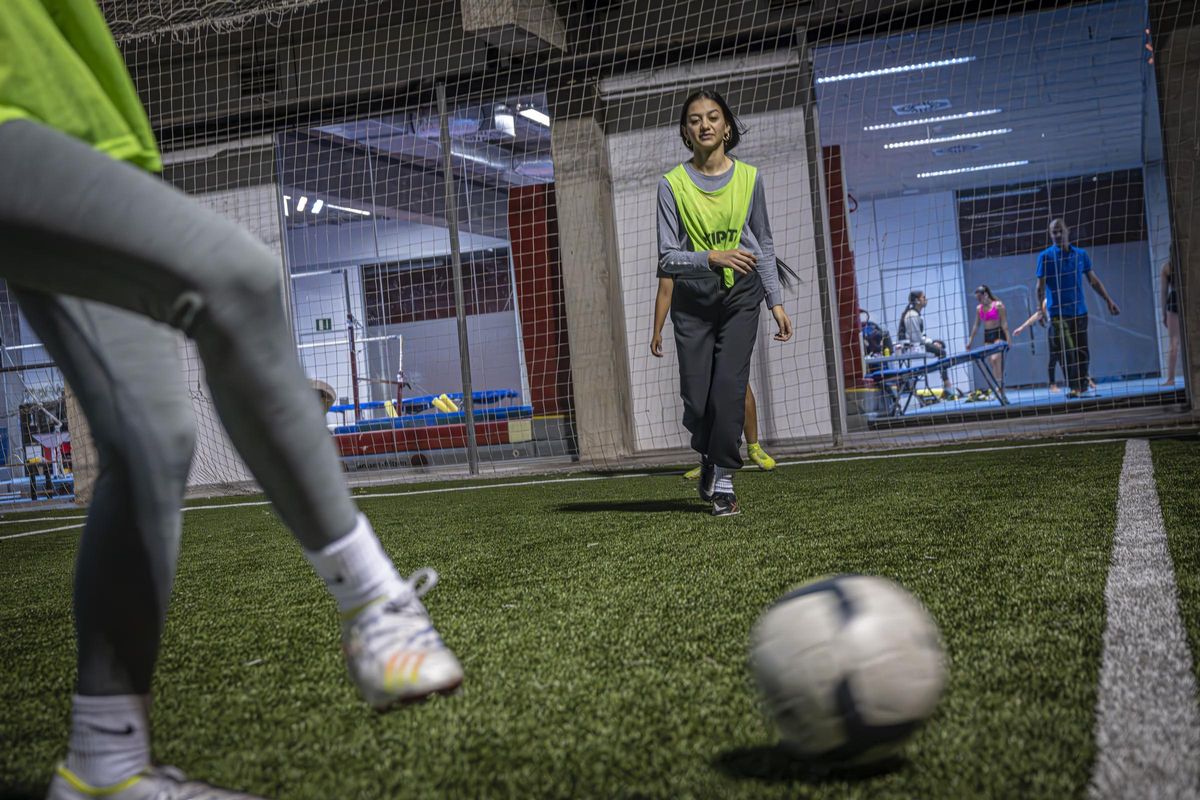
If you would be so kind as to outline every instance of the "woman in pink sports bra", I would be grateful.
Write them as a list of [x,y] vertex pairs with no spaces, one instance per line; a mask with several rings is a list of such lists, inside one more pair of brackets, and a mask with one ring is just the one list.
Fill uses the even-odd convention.
[[[977,302],[977,316],[966,344],[966,350],[970,349],[981,321],[983,324],[985,346],[1001,340],[1010,342],[1006,309],[1003,303],[995,296],[987,285],[980,285],[974,292]],[[988,357],[995,381],[1003,388],[1003,355],[998,352]]]

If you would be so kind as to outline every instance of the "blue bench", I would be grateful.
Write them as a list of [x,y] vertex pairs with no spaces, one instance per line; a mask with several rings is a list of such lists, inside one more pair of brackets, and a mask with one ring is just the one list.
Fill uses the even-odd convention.
[[[466,420],[465,410],[451,413],[437,412],[409,414],[402,416],[361,421],[355,424],[339,426],[333,429],[335,434],[345,434],[453,424],[463,424]],[[521,406],[483,407],[472,409],[475,423],[517,419],[527,419],[533,417],[533,408],[530,404]]]
[[[502,400],[520,397],[517,391],[509,389],[476,391],[472,391],[472,399],[475,404],[486,405],[495,404]],[[432,394],[428,395],[402,398],[400,414],[414,414],[432,406],[432,401],[441,395]],[[359,404],[359,410],[375,410],[384,409],[386,404],[394,401],[366,401]],[[356,407],[352,404],[338,404],[330,407],[328,411],[342,413],[354,411]],[[461,392],[447,394],[447,396],[457,404],[462,404],[465,395]]]
[[926,352],[913,352],[881,357],[869,357],[865,360],[868,367],[865,377],[874,381],[879,387],[887,416],[903,416],[916,393],[919,382],[933,372],[968,363],[974,363],[985,382],[1003,406],[1009,403],[1002,387],[995,378],[987,362],[988,358],[997,353],[1002,354],[1002,375],[1004,357],[1010,345],[1002,340],[975,349],[939,358],[932,357]]

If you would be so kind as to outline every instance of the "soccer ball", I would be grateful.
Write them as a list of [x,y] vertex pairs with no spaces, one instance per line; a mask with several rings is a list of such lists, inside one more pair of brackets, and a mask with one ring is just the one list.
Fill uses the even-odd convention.
[[863,765],[897,755],[909,736],[932,714],[944,688],[946,674],[938,630],[931,616],[912,595],[895,583],[877,576],[843,575],[806,583],[783,596],[762,615],[752,633],[750,662],[767,707],[780,729],[782,744],[804,760],[833,765]]

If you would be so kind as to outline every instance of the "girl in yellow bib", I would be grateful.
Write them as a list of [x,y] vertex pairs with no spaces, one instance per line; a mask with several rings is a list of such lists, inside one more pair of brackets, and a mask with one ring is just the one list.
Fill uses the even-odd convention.
[[764,190],[757,169],[728,155],[737,145],[743,132],[733,112],[717,92],[700,90],[688,97],[681,110],[679,134],[693,156],[663,176],[658,193],[659,279],[672,281],[671,310],[684,406],[683,423],[691,435],[691,446],[701,456],[700,497],[711,504],[714,516],[730,516],[741,511],[733,486],[733,473],[741,467],[740,440],[744,424],[745,400],[751,357],[758,329],[759,304],[765,301],[778,326],[776,341],[789,341],[793,324],[784,310]]
[[[460,663],[441,641],[419,598],[437,579],[426,570],[414,582],[401,577],[348,491],[337,456],[297,356],[282,303],[280,257],[237,225],[202,207],[152,174],[163,169],[154,133],[116,44],[94,0],[0,0],[0,255],[0,271],[29,322],[79,398],[94,436],[98,468],[73,580],[78,669],[66,757],[51,779],[48,800],[246,799],[251,796],[191,780],[152,761],[148,710],[152,678],[180,546],[180,512],[196,435],[189,394],[178,359],[177,333],[192,338],[205,365],[214,403],[234,443],[340,607],[346,664],[364,699],[377,708],[454,690],[464,679]],[[196,650],[175,657],[202,661],[204,653]],[[197,752],[196,763],[214,760]]]

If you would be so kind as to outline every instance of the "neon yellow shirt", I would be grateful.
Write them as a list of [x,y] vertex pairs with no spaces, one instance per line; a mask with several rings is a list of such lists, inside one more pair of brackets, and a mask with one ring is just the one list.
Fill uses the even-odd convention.
[[161,158],[147,115],[137,94],[122,57],[94,0],[0,0],[0,124],[16,119],[28,119],[64,132],[119,160],[128,161],[152,172],[162,171]]
[[[665,177],[671,187],[683,226],[694,248],[706,250],[731,250],[739,247],[741,234],[749,214],[757,172],[756,168],[741,161],[734,161],[733,174],[728,183],[720,189],[710,192],[700,189],[688,175],[685,167],[682,163],[667,173]],[[724,286],[731,287],[734,282],[734,270],[723,267]]]

